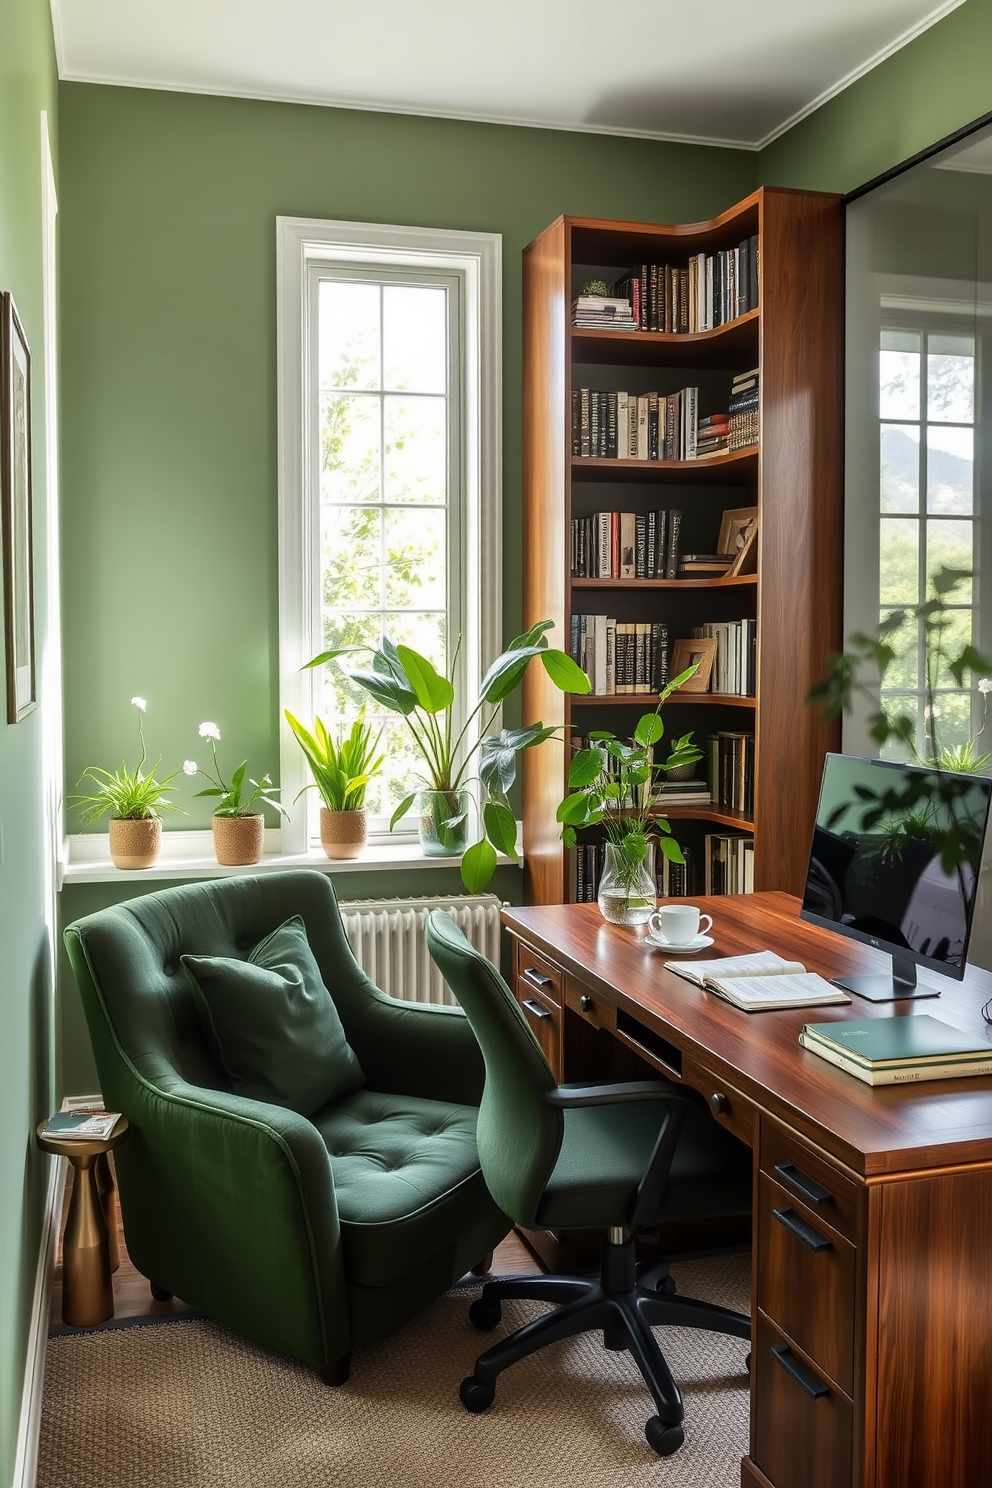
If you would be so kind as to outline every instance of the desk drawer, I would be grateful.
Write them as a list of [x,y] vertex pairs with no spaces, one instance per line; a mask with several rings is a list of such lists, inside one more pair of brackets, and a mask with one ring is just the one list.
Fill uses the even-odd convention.
[[556,1081],[562,1081],[562,1042],[561,1038],[562,1010],[541,990],[520,976],[517,981],[516,996],[526,1020],[545,1055]]
[[561,1008],[563,1000],[563,974],[561,968],[522,942],[518,942],[515,947],[517,992],[520,998],[535,990],[545,999]]
[[755,1400],[753,1462],[777,1488],[850,1488],[852,1477],[853,1406],[851,1400],[822,1377],[759,1310],[756,1324],[751,1376]]
[[757,1252],[758,1259],[757,1304],[844,1391],[853,1395],[855,1248],[784,1187],[759,1174]]
[[616,1029],[616,1008],[614,1004],[590,992],[588,988],[569,977],[565,977],[565,1005],[592,1026],[613,1033]]
[[687,1054],[683,1060],[682,1079],[705,1097],[712,1114],[717,1121],[750,1147],[754,1147],[754,1129],[755,1115],[752,1103],[720,1077],[716,1075],[691,1055]]
[[857,1184],[846,1177],[792,1136],[766,1117],[761,1124],[760,1169],[786,1190],[788,1194],[808,1206],[829,1226],[854,1243],[858,1241],[858,1221],[859,1189]]

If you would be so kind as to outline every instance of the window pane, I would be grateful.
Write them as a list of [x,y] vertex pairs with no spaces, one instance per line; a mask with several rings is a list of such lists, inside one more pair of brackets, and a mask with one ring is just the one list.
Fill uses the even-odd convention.
[[321,280],[319,291],[319,323],[318,372],[320,388],[344,388],[377,389],[380,385],[380,292],[378,284]]
[[879,604],[890,606],[917,604],[919,594],[919,524],[916,520],[883,518],[880,525]]
[[974,417],[974,341],[972,337],[936,336],[929,337],[928,350],[927,391],[928,418],[933,421],[972,422]]
[[420,502],[444,504],[447,490],[446,399],[438,397],[405,397],[387,396],[384,400],[385,467],[384,491],[387,502]]
[[375,394],[339,394],[321,396],[321,495],[324,500],[351,502],[378,501],[380,493],[380,398]]
[[[323,667],[315,683],[314,700],[316,709],[331,731],[333,721],[345,718],[352,720],[368,698],[362,690],[348,681],[336,660]],[[328,650],[347,646],[378,645],[381,638],[381,622],[379,614],[360,615],[325,612],[322,618],[323,649]],[[360,669],[368,665],[368,655],[359,652],[354,658],[348,657],[340,658],[346,666]]]
[[393,614],[389,620],[389,636],[398,644],[407,645],[429,659],[438,671],[446,674],[447,669],[446,652],[446,619],[444,613],[425,613],[412,612]]
[[960,655],[966,645],[972,641],[973,629],[973,611],[968,609],[946,612],[945,621],[940,640],[941,661],[936,670],[935,683],[937,687],[956,689],[957,685],[948,668],[946,658]]
[[[900,715],[910,718],[918,738],[920,704],[917,694],[895,694],[891,695],[887,693],[882,700],[883,709],[890,722]],[[909,752],[899,739],[891,739],[880,751],[880,756],[885,759],[907,760]]]
[[385,573],[385,603],[388,608],[405,609],[444,609],[447,595],[446,562],[446,514],[438,509],[386,509],[385,516],[386,566]]
[[383,314],[384,386],[392,390],[445,394],[447,390],[447,294],[444,288],[385,286],[383,293],[384,303]]
[[[918,684],[919,661],[918,624],[909,617],[899,629],[888,636],[888,642],[897,654],[886,670],[885,681],[886,690],[915,688]],[[882,611],[879,620],[887,620],[890,611]]]
[[929,513],[969,514],[973,513],[973,490],[974,434],[972,429],[954,428],[930,425],[927,430],[927,509]]
[[[941,566],[970,571],[973,566],[973,524],[967,521],[935,520],[927,522],[927,566],[928,576],[932,577]],[[968,578],[955,589],[950,599],[953,604],[969,604],[972,600],[972,581]]]
[[920,412],[920,338],[918,333],[908,332],[882,331],[881,338],[879,377],[880,414],[883,419],[918,419]]
[[381,585],[381,551],[382,511],[380,507],[350,508],[325,506],[322,511],[322,535],[324,570],[323,603],[329,608],[340,610],[377,608],[382,604]]
[[882,424],[881,430],[881,449],[880,510],[884,513],[917,512],[919,507],[919,427]]
[[[967,691],[936,693],[934,706],[936,711],[933,725],[938,751],[966,744],[972,735],[971,712],[971,694]],[[931,743],[928,730],[927,744]]]

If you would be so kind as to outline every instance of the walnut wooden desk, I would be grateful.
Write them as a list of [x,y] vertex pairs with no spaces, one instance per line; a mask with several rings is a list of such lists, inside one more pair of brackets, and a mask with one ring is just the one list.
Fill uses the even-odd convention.
[[[920,970],[941,992],[940,999],[877,1005],[854,998],[850,1006],[746,1014],[663,969],[665,954],[645,945],[642,931],[607,925],[594,905],[508,908],[503,919],[513,939],[514,988],[560,1079],[587,1077],[569,1060],[572,1046],[588,1048],[590,1027],[604,1031],[664,1073],[703,1093],[717,1118],[752,1147],[754,1156],[752,1317],[754,1326],[749,1456],[742,1461],[742,1488],[981,1488],[992,1483],[992,1076],[873,1089],[799,1047],[796,1037],[803,1022],[927,1013],[992,1039],[980,1009],[992,993],[992,976],[971,968],[963,984]],[[798,919],[798,901],[782,893],[693,900],[714,918],[712,957],[770,948],[825,975],[881,970],[886,957]]]

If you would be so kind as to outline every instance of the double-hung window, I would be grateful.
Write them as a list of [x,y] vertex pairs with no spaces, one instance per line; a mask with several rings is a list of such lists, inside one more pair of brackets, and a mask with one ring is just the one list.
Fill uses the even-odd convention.
[[[332,734],[350,726],[361,707],[381,731],[385,770],[367,791],[372,833],[385,833],[393,809],[417,784],[422,768],[403,720],[378,708],[334,663],[313,671],[300,670],[309,657],[331,648],[377,646],[384,637],[411,645],[455,680],[456,704],[472,697],[485,666],[501,645],[499,238],[494,235],[278,219],[280,418],[280,622],[281,704],[310,725],[318,714]],[[289,851],[304,852],[316,837],[316,799],[308,809],[300,803],[282,837]],[[301,752],[286,731],[282,743],[282,779],[287,803],[308,780]],[[357,651],[351,664],[367,665],[368,655]]]

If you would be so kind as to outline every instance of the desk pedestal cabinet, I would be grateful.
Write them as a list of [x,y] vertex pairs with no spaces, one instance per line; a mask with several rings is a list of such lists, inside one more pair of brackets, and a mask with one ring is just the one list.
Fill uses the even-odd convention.
[[[795,1035],[806,1020],[891,1015],[892,1009],[845,1008],[746,1016],[666,972],[635,932],[606,926],[593,906],[549,906],[507,911],[518,996],[542,1007],[535,1028],[559,1078],[586,1078],[587,1050],[572,1067],[573,1010],[661,1072],[699,1090],[720,1120],[754,1151],[753,1321],[750,1451],[741,1468],[742,1488],[979,1488],[992,1482],[992,1080],[984,1078],[873,1090],[798,1048]],[[797,921],[795,901],[780,893],[698,902],[718,920],[716,955],[766,947],[793,954],[823,975],[876,967],[875,954]],[[971,971],[962,987],[942,979],[942,1000],[924,1007],[970,1032],[992,984],[987,974]]]

